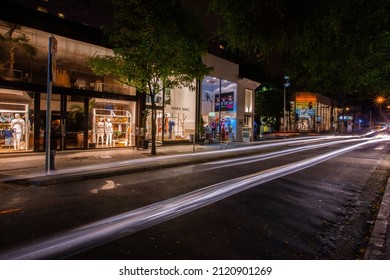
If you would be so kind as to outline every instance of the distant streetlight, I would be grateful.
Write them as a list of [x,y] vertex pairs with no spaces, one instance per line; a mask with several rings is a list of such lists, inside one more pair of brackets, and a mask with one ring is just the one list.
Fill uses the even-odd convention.
[[387,99],[383,96],[377,96],[375,100],[375,103],[379,106],[381,106],[386,100]]

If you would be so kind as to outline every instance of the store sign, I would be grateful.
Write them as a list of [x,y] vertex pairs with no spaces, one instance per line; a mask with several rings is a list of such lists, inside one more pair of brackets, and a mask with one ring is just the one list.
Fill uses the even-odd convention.
[[171,110],[176,111],[184,111],[189,112],[190,110],[190,108],[188,107],[184,107],[174,106],[176,107],[171,107]]
[[57,39],[56,39],[53,34],[50,38],[51,41],[50,45],[51,61],[51,74],[52,80],[55,84],[56,80],[56,57],[58,45],[57,44]]
[[215,111],[233,111],[234,107],[234,92],[229,92],[227,93],[216,94],[215,96]]
[[309,118],[316,115],[316,107],[317,106],[316,101],[317,101],[314,95],[308,95],[304,96],[300,96],[296,98],[296,114],[298,118]]

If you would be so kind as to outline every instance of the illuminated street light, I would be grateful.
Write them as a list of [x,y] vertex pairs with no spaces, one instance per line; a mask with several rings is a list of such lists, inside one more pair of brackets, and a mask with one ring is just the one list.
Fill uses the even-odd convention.
[[383,95],[377,95],[373,101],[374,105],[379,108],[379,116],[380,120],[385,121],[387,121],[387,117],[385,115],[382,110],[382,105],[386,103],[387,103],[387,97]]
[[386,97],[382,95],[379,95],[375,97],[374,103],[379,107],[381,107],[382,104],[386,102]]

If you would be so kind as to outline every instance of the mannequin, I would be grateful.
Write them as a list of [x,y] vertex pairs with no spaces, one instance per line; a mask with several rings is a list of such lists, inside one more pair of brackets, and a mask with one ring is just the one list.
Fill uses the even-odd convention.
[[11,121],[11,128],[14,132],[14,150],[19,150],[20,148],[20,144],[22,137],[22,136],[25,132],[25,122],[20,116],[20,114],[15,114],[15,118]]
[[106,147],[109,146],[111,147],[112,145],[113,126],[110,118],[108,118],[105,124],[106,143]]
[[100,116],[98,123],[97,121],[96,125],[97,145],[99,145],[99,142],[101,139],[101,143],[103,147],[104,140],[104,136],[105,128],[104,119],[101,117]]
[[172,138],[173,127],[175,126],[175,122],[173,120],[169,120],[169,124],[168,122],[169,128],[169,139],[173,139]]

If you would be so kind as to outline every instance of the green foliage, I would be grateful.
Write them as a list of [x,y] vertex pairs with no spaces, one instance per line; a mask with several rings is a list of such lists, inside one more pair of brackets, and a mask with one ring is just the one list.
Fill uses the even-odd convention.
[[[284,100],[283,99],[284,95],[282,91],[275,85],[269,84],[263,84],[261,88],[256,91],[255,106],[256,106],[255,110],[261,117],[260,121],[270,127],[274,130],[277,130],[280,125],[280,120],[283,114],[283,104]],[[289,103],[287,103],[287,108],[285,109],[289,110]],[[286,92],[287,96],[288,96],[289,92]]]
[[156,129],[155,124],[156,112],[155,95],[165,89],[171,89],[175,87],[187,87],[194,88],[194,79],[202,78],[209,73],[211,69],[205,66],[202,61],[202,56],[207,53],[207,39],[198,19],[180,6],[179,1],[171,0],[115,0],[114,24],[112,29],[106,29],[105,32],[108,43],[112,46],[115,56],[98,56],[89,60],[88,64],[96,74],[103,76],[109,76],[125,84],[136,87],[140,92],[150,95],[152,102],[152,154],[155,154],[155,139]]
[[316,1],[300,0],[211,0],[211,10],[222,18],[220,29],[220,34],[231,46],[257,55],[258,59],[274,66],[275,62],[282,61],[280,76],[288,73],[295,86],[305,90],[316,91],[329,95],[336,93],[353,94],[363,96],[368,93],[382,91],[389,87],[390,60],[389,49],[389,28],[390,0],[377,0],[373,1],[365,0],[320,0]]

